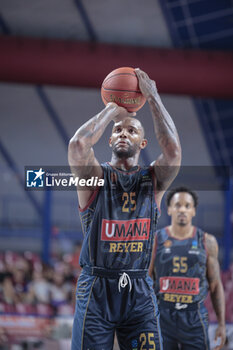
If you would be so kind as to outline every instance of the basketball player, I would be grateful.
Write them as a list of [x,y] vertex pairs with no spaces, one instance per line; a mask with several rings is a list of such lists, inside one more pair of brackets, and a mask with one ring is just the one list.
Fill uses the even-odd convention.
[[220,277],[220,271],[218,259],[218,246],[215,237],[192,225],[192,219],[195,215],[198,200],[196,194],[192,191],[184,187],[180,187],[168,192],[167,199],[168,215],[171,215],[171,225],[162,229],[157,231],[156,235],[155,244],[149,271],[151,276],[155,273],[155,290],[159,301],[160,321],[164,344],[164,349],[169,350],[209,350],[208,327],[208,316],[207,311],[203,303],[207,295],[209,288],[213,306],[215,310],[218,322],[215,340],[220,337],[220,345],[215,347],[215,350],[221,349],[225,342],[226,333],[225,330],[225,304],[223,287]]
[[[104,180],[104,187],[78,189],[79,208],[84,235],[84,239],[80,259],[80,264],[83,269],[77,285],[76,304],[72,336],[72,350],[112,350],[115,331],[121,350],[140,349],[162,349],[162,345],[156,300],[153,290],[152,281],[147,274],[150,261],[153,242],[159,207],[164,191],[176,176],[181,160],[181,152],[179,139],[174,123],[163,105],[156,88],[155,82],[151,80],[145,72],[135,69],[141,91],[148,101],[153,119],[155,134],[162,151],[157,161],[152,163],[150,167],[142,168],[138,165],[140,151],[146,147],[147,141],[144,136],[144,130],[139,120],[131,117],[136,115],[128,113],[126,109],[118,106],[114,103],[109,103],[103,110],[80,127],[70,141],[68,154],[69,162],[73,173],[80,178],[89,178],[93,176]],[[106,127],[112,120],[114,124],[109,142],[112,151],[111,161],[100,165],[94,154],[93,147],[103,134]]]

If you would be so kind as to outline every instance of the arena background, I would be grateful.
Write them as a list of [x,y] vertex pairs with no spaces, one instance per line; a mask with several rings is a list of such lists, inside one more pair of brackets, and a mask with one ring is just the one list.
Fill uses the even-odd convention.
[[[103,0],[39,0],[0,0],[0,165],[0,335],[0,349],[69,349],[73,307],[75,283],[80,270],[77,262],[82,236],[76,191],[25,191],[25,165],[34,170],[44,166],[67,166],[67,148],[69,139],[80,125],[100,111],[104,106],[100,96],[100,89],[103,78],[112,70],[122,66],[139,67],[155,80],[163,101],[178,129],[182,147],[182,171],[196,174],[189,182],[198,192],[200,202],[194,223],[216,236],[220,247],[220,260],[227,305],[228,349],[233,349],[233,276],[232,253],[232,175],[233,151],[233,2],[229,0],[127,0],[123,1]],[[146,104],[136,115],[144,125],[149,144],[141,157],[141,164],[148,164],[160,154],[155,140],[149,108]],[[111,151],[107,146],[111,129],[110,125],[94,149],[99,162],[110,160]],[[212,340],[216,320],[208,298],[207,303],[211,322],[210,335]],[[163,201],[159,227],[166,225],[169,221]],[[38,296],[35,303],[35,289],[41,285],[43,297]],[[53,300],[46,299],[45,291],[52,287]],[[179,181],[185,183],[187,179],[183,174]],[[209,170],[215,175],[209,179]],[[55,280],[57,275],[61,276],[60,280]]]

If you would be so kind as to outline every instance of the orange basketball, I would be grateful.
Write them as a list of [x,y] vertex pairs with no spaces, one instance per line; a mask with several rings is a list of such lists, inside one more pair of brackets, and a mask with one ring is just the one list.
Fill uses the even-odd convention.
[[101,96],[103,101],[105,105],[110,102],[113,102],[120,106],[126,108],[130,112],[136,112],[145,104],[146,100],[140,91],[138,79],[135,72],[133,68],[129,67],[122,67],[117,69],[116,69],[109,73],[102,83],[101,92]]

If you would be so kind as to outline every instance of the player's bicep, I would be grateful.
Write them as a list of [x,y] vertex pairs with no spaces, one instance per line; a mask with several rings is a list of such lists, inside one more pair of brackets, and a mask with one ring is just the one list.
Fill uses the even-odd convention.
[[206,238],[207,258],[207,278],[209,285],[211,291],[213,291],[215,288],[217,284],[220,279],[220,268],[218,258],[218,245],[216,240],[212,235],[206,234]]
[[80,209],[84,209],[87,206],[95,192],[96,192],[97,188],[96,186],[81,186],[80,183],[81,179],[86,181],[90,179],[97,179],[97,181],[103,177],[103,171],[97,159],[95,158],[93,149],[91,147],[86,155],[86,157],[77,153],[78,149],[77,148],[75,153],[74,150],[70,150],[69,146],[68,159],[69,157],[69,163],[73,176],[79,179],[77,183],[77,190],[79,205]]

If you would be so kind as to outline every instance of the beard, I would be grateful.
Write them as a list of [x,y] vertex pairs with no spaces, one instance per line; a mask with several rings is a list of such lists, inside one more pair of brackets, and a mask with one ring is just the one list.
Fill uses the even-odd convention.
[[188,223],[184,222],[180,221],[182,222],[178,222],[178,225],[182,227],[186,226],[187,224]]
[[136,153],[137,149],[137,145],[133,145],[133,146],[130,145],[129,144],[128,149],[118,149],[116,145],[114,145],[112,151],[116,157],[121,159],[125,159],[133,157]]
[[181,220],[179,217],[177,224],[182,227],[186,226],[187,224],[188,223],[186,218],[182,218]]

